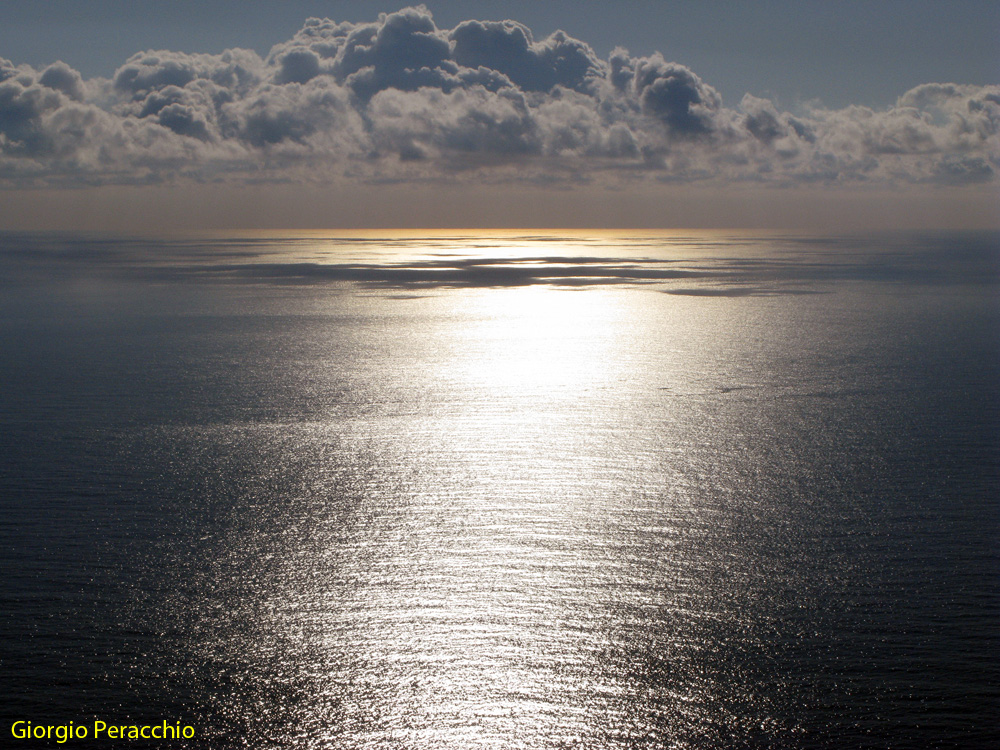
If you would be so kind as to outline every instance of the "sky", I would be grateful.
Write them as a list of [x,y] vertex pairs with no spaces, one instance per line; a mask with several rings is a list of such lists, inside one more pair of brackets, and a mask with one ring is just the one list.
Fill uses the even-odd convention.
[[134,230],[415,226],[527,226],[849,228],[1000,227],[1000,3],[975,1],[839,2],[429,2],[422,6],[307,0],[272,2],[109,0],[50,0],[44,3],[0,1],[0,229]]

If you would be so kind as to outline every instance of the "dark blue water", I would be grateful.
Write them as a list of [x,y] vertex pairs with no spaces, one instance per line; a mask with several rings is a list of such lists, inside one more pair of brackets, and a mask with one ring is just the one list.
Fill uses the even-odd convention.
[[1000,585],[997,538],[1000,479],[1000,237],[988,234],[822,237],[704,234],[511,233],[259,236],[177,240],[11,234],[0,236],[0,629],[4,736],[14,722],[193,726],[196,747],[309,748],[485,748],[987,747],[1000,745]]

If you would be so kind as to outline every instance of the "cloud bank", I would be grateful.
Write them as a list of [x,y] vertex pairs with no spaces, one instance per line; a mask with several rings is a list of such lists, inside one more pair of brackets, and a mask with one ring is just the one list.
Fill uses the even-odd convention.
[[618,48],[604,61],[584,42],[559,32],[539,41],[520,23],[468,20],[451,29],[438,29],[429,11],[419,6],[384,15],[369,23],[341,23],[311,17],[293,38],[273,47],[265,59],[251,50],[235,49],[216,55],[151,50],[131,56],[110,78],[86,79],[61,61],[39,70],[0,58],[0,185],[12,187],[199,182],[361,182],[463,181],[565,185],[645,180],[666,182],[877,185],[997,183],[1000,170],[1000,85],[924,84],[904,93],[892,107],[881,111],[858,106],[835,110],[814,106],[793,114],[748,93],[736,106],[726,106],[718,92],[687,67],[657,54],[637,58]]

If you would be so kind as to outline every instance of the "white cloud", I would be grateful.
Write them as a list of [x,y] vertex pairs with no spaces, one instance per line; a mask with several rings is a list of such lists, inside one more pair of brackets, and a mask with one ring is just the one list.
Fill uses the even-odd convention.
[[0,59],[0,178],[7,186],[159,182],[189,179],[227,181],[473,179],[567,182],[645,178],[664,181],[873,184],[994,182],[1000,169],[1000,87],[930,83],[905,92],[892,107],[879,111],[863,107],[786,112],[767,100],[748,95],[735,107],[726,107],[717,91],[691,70],[658,54],[638,58],[619,48],[602,61],[587,44],[559,32],[536,42],[529,29],[515,22],[466,21],[451,29],[439,29],[426,9],[417,6],[358,25],[311,18],[293,38],[274,47],[265,59],[248,50],[229,50],[220,55],[151,51],[134,55],[108,79],[86,80],[61,61],[39,70]]

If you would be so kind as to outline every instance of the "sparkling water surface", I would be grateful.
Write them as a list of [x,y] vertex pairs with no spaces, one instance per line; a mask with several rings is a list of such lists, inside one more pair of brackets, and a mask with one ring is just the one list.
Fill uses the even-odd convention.
[[5,734],[13,721],[192,724],[199,748],[489,748],[1000,747],[998,554],[1000,326],[1000,242],[995,234],[816,237],[738,233],[534,232],[318,233],[160,239],[0,234],[0,501],[0,591]]

